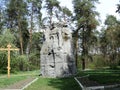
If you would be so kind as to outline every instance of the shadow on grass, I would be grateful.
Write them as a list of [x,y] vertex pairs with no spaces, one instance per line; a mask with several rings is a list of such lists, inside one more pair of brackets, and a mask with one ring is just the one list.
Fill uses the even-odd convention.
[[103,74],[98,75],[100,74],[96,74],[94,75],[90,75],[89,79],[92,80],[94,80],[100,83],[101,84],[111,85],[114,84],[120,84],[120,74],[105,74],[101,75]]
[[57,89],[58,90],[81,90],[79,85],[78,84],[74,79],[73,77],[68,77],[70,78],[63,78],[51,79],[48,84],[48,85]]
[[97,70],[93,70],[79,71],[79,72],[77,76],[78,77],[89,75],[89,79],[93,81],[97,81],[99,84],[108,85],[116,84],[120,84],[120,70],[118,69],[112,70],[114,69],[95,69]]
[[81,71],[83,70],[79,71],[78,75],[82,75],[81,74],[85,75],[90,74],[88,75],[95,74],[100,74],[98,75],[103,74],[111,74],[109,75],[113,74],[117,74],[118,75],[119,74],[120,76],[120,68],[115,69],[105,68],[106,69],[102,68],[100,69],[91,70],[87,70]]

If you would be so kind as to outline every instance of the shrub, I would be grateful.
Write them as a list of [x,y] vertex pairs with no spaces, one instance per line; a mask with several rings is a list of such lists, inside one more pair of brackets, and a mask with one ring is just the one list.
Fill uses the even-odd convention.
[[100,55],[97,55],[93,56],[93,63],[92,61],[89,65],[90,68],[98,68],[105,67],[106,66],[106,62],[104,58]]

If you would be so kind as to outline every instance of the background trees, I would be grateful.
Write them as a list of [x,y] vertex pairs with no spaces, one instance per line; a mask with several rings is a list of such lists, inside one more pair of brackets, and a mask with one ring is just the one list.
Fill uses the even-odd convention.
[[[95,40],[94,30],[95,30],[98,24],[98,22],[95,17],[97,17],[95,16],[99,14],[95,11],[95,3],[99,1],[97,0],[91,0],[93,1],[89,0],[73,0],[74,9],[74,13],[75,13],[74,19],[76,22],[76,26],[77,28],[75,32],[76,34],[76,38],[79,38],[80,38],[81,42],[80,40],[80,44],[82,51],[81,50],[82,65],[82,69],[85,69],[85,64],[89,57],[89,51],[91,43]],[[78,39],[76,39],[76,45],[78,45],[77,44]],[[78,47],[76,46],[76,47],[77,50]]]
[[120,27],[119,23],[120,21],[117,20],[116,17],[115,17],[112,15],[108,15],[105,21],[105,23],[106,27],[102,33],[103,33],[103,35],[100,39],[101,47],[100,51],[101,50],[105,58],[105,61],[106,59],[108,66],[109,64],[111,68],[115,68],[118,64],[119,60],[119,49],[120,45],[119,41],[120,39],[119,34],[120,36],[120,30],[118,28]]
[[[104,65],[109,66],[113,68],[120,64],[120,48],[119,50],[120,44],[120,25],[120,21],[116,19],[116,17],[112,15],[108,15],[106,18],[104,27],[100,30],[98,32],[97,27],[98,25],[99,27],[99,22],[97,19],[99,14],[96,10],[96,4],[97,4],[99,0],[73,0],[73,6],[74,12],[70,11],[67,7],[60,6],[60,2],[57,0],[1,0],[0,3],[0,46],[5,48],[7,43],[11,43],[15,48],[15,46],[19,48],[20,48],[20,56],[16,57],[17,52],[16,54],[12,52],[12,60],[13,58],[12,66],[16,68],[16,70],[29,70],[38,69],[39,67],[39,62],[40,52],[41,46],[42,44],[40,40],[42,40],[42,32],[40,32],[44,26],[45,25],[51,26],[53,22],[64,22],[72,26],[73,25],[72,29],[74,29],[73,32],[74,43],[76,60],[76,65],[77,65],[79,61],[77,60],[80,60],[80,64],[82,64],[82,69],[89,68],[89,63],[95,64],[93,65],[95,66],[99,66],[97,61],[102,62]],[[0,57],[1,57],[3,61],[0,61],[1,64],[2,62],[1,68],[6,67],[5,64],[7,60],[5,51],[4,53],[0,52]],[[120,6],[119,3],[116,7],[116,11],[119,15],[120,10]],[[44,13],[40,11],[42,10],[47,13],[44,14]]]
[[16,43],[20,46],[17,47],[20,47],[20,54],[23,55],[25,53],[24,50],[26,47],[27,40],[29,37],[28,35],[29,33],[27,28],[28,24],[26,16],[28,12],[27,11],[27,3],[25,1],[21,0],[17,1],[19,0],[10,0],[10,1],[7,7],[6,18],[7,16],[6,20],[7,24],[6,27],[10,29],[13,34],[15,34],[17,41],[16,39]]
[[[58,16],[58,12],[61,8],[59,4],[60,4],[60,2],[56,0],[45,0],[46,3],[44,7],[46,8],[49,20],[48,21],[50,25],[50,27],[53,22],[52,20],[53,16],[57,16],[56,17]],[[57,12],[57,13],[56,14],[56,12]]]
[[[26,54],[28,46],[31,43],[32,39],[31,34],[35,32],[30,33],[32,32],[30,31],[34,29],[34,27],[33,23],[36,23],[34,22],[36,19],[39,26],[41,25],[41,18],[42,14],[40,13],[41,5],[42,2],[39,0],[34,1],[30,0],[3,0],[2,2],[0,1],[1,6],[0,21],[1,21],[0,24],[1,37],[4,37],[5,35],[6,29],[9,29],[11,34],[15,37],[13,38],[15,38],[13,42],[11,42],[10,37],[5,39],[9,39],[8,40],[7,44],[8,43],[14,44],[16,47],[20,48],[20,57],[18,53],[17,57],[18,55],[18,58],[14,58],[15,61],[17,61],[14,67],[19,67],[18,70],[27,70],[28,67],[32,67],[31,60],[30,62],[28,56],[31,56],[27,54]],[[37,60],[36,58],[32,59],[35,61],[33,62],[37,62],[37,65],[34,64],[36,69],[36,67],[39,68],[38,62],[38,58],[39,58],[37,55]],[[1,40],[2,47],[6,47],[6,44],[5,46]],[[39,38],[34,38],[39,40],[40,38],[42,36],[39,36]],[[36,47],[32,47],[32,50],[36,49]],[[40,46],[38,50],[39,52],[40,50]],[[31,6],[31,2],[32,4],[34,6]],[[34,11],[31,11],[31,7],[32,9]],[[39,42],[36,44],[39,45]],[[32,17],[32,19],[30,18],[28,17]],[[6,60],[4,61],[7,61],[7,57]],[[24,60],[27,59],[27,61]],[[3,66],[3,67],[7,68],[4,66]],[[35,51],[34,53],[36,54]],[[30,26],[30,30],[29,28]],[[38,54],[38,52],[36,53]],[[21,57],[21,61],[20,59]]]

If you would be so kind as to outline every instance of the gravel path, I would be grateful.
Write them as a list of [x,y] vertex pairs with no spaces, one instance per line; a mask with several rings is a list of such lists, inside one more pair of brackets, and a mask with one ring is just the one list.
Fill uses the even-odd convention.
[[18,82],[5,88],[6,89],[0,89],[1,90],[22,90],[23,88],[34,80],[36,79],[32,77],[33,78],[28,78],[24,80]]

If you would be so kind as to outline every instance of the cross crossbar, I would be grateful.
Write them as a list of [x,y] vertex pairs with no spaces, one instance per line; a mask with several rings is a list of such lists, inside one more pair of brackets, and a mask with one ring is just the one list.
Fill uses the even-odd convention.
[[[5,48],[0,48],[1,51],[5,51],[8,50],[8,48],[7,49]],[[15,51],[13,50],[19,51],[19,49],[9,49],[10,50],[11,51]]]

